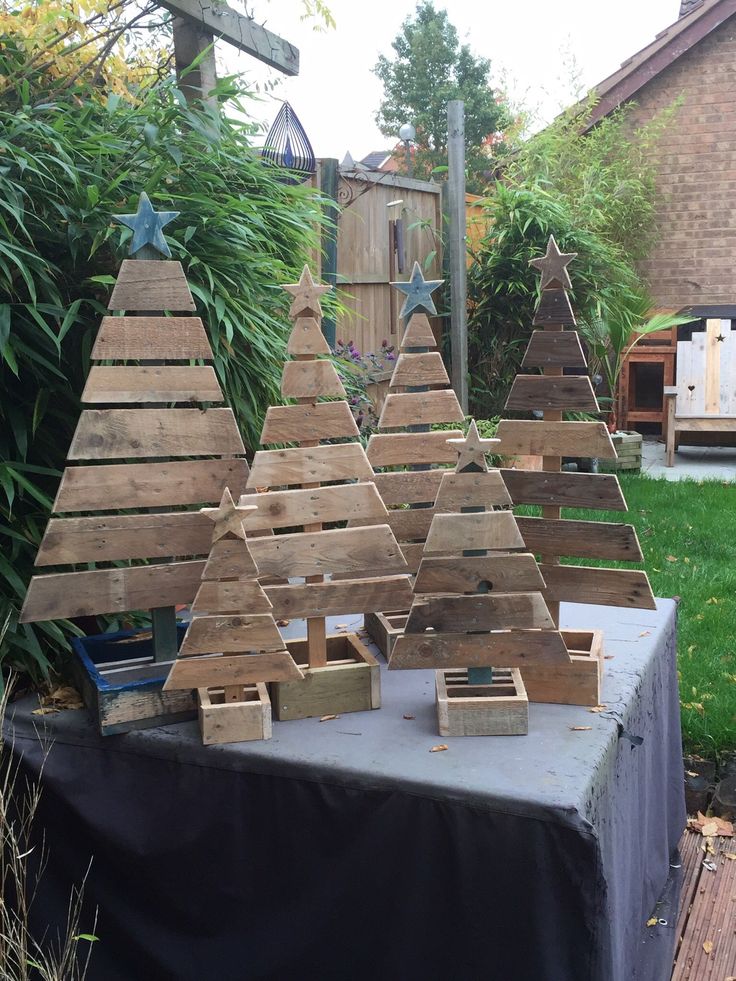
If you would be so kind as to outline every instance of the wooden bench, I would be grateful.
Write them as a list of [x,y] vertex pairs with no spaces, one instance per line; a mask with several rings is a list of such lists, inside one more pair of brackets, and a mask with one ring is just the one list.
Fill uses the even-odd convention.
[[665,386],[664,392],[667,408],[666,431],[666,466],[674,466],[674,454],[679,442],[680,434],[684,432],[736,432],[736,332],[732,328],[732,320],[706,319],[704,330],[694,329],[690,340],[677,341],[676,386]]

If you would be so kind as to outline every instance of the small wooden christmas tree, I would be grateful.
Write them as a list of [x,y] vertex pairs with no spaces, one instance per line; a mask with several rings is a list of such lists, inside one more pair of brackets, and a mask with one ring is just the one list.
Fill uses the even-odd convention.
[[271,704],[264,682],[293,680],[304,678],[286,648],[272,614],[272,606],[257,579],[257,569],[248,547],[243,519],[258,508],[254,504],[235,505],[227,487],[218,508],[204,508],[201,512],[214,522],[210,555],[202,575],[202,583],[192,606],[192,618],[165,686],[165,691],[197,688],[198,692],[200,726],[204,744],[271,738]]
[[[305,681],[279,682],[272,686],[275,718],[286,719],[374,708],[380,706],[380,685],[377,662],[354,633],[327,637],[325,617],[383,609],[395,602],[408,605],[411,599],[406,563],[394,535],[386,523],[370,527],[324,529],[324,525],[354,518],[364,521],[387,520],[387,511],[372,481],[374,472],[358,439],[358,431],[333,364],[317,356],[330,353],[319,326],[321,311],[319,296],[328,288],[315,285],[306,266],[299,283],[285,287],[294,297],[290,312],[294,324],[287,348],[294,360],[285,362],[281,394],[297,404],[269,407],[261,438],[263,444],[292,443],[292,448],[258,451],[247,485],[262,492],[243,501],[257,503],[259,510],[245,520],[246,530],[299,528],[303,530],[251,540],[251,551],[260,574],[290,581],[265,587],[277,617],[307,617],[307,639],[288,644],[297,663],[304,666]],[[341,443],[323,442],[337,439],[350,440]]]

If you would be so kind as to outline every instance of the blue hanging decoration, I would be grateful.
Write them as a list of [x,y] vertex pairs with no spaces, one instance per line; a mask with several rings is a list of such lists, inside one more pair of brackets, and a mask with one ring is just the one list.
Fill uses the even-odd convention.
[[291,183],[299,183],[316,172],[316,162],[313,149],[304,129],[290,104],[285,101],[279,111],[269,132],[261,156],[269,162],[281,166],[292,173],[281,178]]

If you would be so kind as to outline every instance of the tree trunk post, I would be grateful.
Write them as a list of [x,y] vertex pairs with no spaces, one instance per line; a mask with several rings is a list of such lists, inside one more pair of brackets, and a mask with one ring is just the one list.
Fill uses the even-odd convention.
[[448,202],[451,308],[451,377],[453,387],[464,412],[468,413],[468,365],[467,310],[466,228],[465,193],[465,143],[464,102],[460,100],[448,101],[448,178],[447,182]]

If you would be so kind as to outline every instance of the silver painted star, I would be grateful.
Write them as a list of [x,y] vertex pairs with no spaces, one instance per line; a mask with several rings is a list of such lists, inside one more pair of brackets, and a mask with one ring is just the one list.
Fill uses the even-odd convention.
[[423,311],[430,315],[436,315],[437,311],[430,293],[435,291],[443,284],[444,280],[428,281],[424,279],[419,263],[415,261],[409,282],[394,282],[390,284],[406,295],[406,298],[400,312],[401,318],[407,318],[416,310]]
[[146,246],[150,246],[166,257],[170,257],[171,253],[162,232],[163,228],[180,214],[179,212],[155,212],[146,193],[142,191],[140,195],[137,213],[130,215],[121,215],[113,216],[113,221],[128,227],[134,232],[130,245],[130,256],[134,255]]

